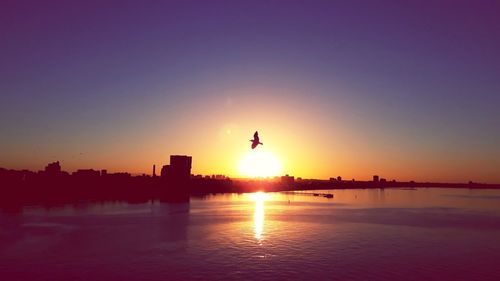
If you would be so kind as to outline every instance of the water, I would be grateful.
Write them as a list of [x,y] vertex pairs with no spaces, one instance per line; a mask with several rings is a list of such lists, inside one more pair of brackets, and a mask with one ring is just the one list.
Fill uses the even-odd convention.
[[46,209],[38,207],[25,207],[22,213],[0,213],[0,279],[5,280],[232,280],[236,279],[271,280],[500,280],[500,190],[442,189],[386,189],[382,190],[335,190],[318,192],[335,194],[333,199],[314,196],[309,192],[291,194],[287,193],[227,194],[191,199],[189,203],[169,203],[150,202],[146,204],[102,203]]

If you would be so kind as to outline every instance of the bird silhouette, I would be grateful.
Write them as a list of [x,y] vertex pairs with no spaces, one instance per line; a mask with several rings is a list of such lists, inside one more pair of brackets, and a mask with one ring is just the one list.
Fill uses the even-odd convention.
[[264,144],[259,141],[258,131],[257,133],[257,130],[254,134],[254,139],[249,141],[253,142],[252,143],[251,148],[254,149],[260,144],[262,145]]

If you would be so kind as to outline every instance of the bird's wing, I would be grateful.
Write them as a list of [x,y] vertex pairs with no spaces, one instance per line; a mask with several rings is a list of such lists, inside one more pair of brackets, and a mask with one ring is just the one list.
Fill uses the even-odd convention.
[[258,132],[257,130],[254,134],[254,140],[258,142],[259,140]]

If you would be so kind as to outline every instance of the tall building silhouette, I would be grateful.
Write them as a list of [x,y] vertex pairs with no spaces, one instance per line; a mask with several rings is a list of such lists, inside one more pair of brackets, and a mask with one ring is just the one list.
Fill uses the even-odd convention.
[[186,181],[190,179],[191,171],[192,157],[184,155],[170,155],[170,165],[163,165],[161,172],[161,177],[167,179],[177,181]]

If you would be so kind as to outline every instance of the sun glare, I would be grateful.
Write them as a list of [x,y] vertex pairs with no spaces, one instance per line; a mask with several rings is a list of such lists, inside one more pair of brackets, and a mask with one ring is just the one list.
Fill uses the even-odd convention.
[[278,158],[270,152],[258,149],[249,151],[240,161],[239,166],[239,171],[242,176],[251,177],[271,177],[281,175],[282,171],[282,165]]

